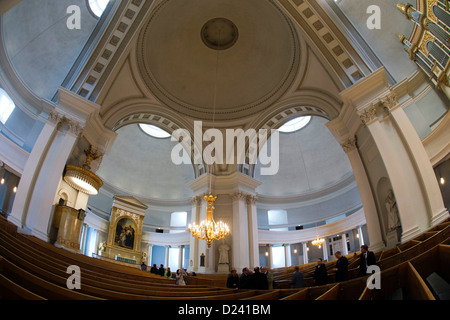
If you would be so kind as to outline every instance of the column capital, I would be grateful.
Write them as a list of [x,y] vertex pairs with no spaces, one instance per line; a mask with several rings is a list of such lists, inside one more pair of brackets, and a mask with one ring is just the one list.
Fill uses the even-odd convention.
[[247,204],[256,204],[256,202],[258,199],[258,197],[257,196],[248,194],[246,197]]
[[357,149],[357,138],[355,137],[351,137],[353,138],[348,138],[345,142],[341,144],[341,146],[346,154],[347,153],[348,153],[356,149]]
[[382,97],[377,98],[364,106],[364,107],[357,111],[357,113],[361,120],[364,125],[368,125],[374,121],[378,116],[386,116],[390,114],[392,110],[396,109],[399,105],[397,96],[394,92],[390,91]]
[[203,196],[199,195],[197,196],[195,196],[190,199],[191,204],[194,205],[198,206],[201,205],[202,199],[203,201]]
[[48,121],[52,123],[56,126],[57,130],[60,130],[64,128],[67,128],[67,130],[77,137],[80,136],[84,128],[82,124],[79,122],[73,119],[68,118],[66,115],[56,110],[51,110],[49,114],[49,116]]
[[238,200],[243,200],[248,198],[246,197],[250,195],[249,194],[241,191],[240,191],[233,193],[231,196],[231,197],[233,201]]

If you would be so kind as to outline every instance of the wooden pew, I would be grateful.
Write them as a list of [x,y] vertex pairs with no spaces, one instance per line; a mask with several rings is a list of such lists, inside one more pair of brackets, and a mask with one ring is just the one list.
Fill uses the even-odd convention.
[[[48,251],[38,247],[40,252],[49,256],[51,256],[62,262],[68,266],[73,264],[77,265],[82,269],[88,270],[105,279],[120,279],[123,281],[127,281],[131,284],[152,284],[160,286],[168,284],[175,287],[175,280],[171,279],[161,278],[150,275],[148,273],[128,267],[122,267],[126,269],[120,271],[107,269],[105,265],[97,266],[95,262],[100,261],[107,264],[112,265],[112,263],[106,262],[70,252],[64,249],[54,247],[55,250],[63,253],[63,255],[61,256],[52,251]],[[16,240],[22,240],[30,244],[27,240],[28,236],[23,239],[19,234]],[[37,249],[33,246],[35,239],[31,243],[32,248],[35,250]],[[134,271],[135,273],[128,274],[129,271]],[[88,258],[87,262],[82,260]],[[39,240],[40,242],[44,241]]]
[[[121,287],[117,286],[112,288],[99,282],[95,283],[82,277],[82,282],[81,289],[76,291],[89,295],[99,297],[106,299],[137,300],[155,299],[157,297],[166,297],[167,299],[175,295],[182,295],[194,297],[208,295],[208,296],[225,294],[229,293],[233,293],[233,289],[225,290],[217,289],[213,291],[167,291],[145,290],[130,290],[133,292],[128,292]],[[0,245],[2,252],[8,259],[19,267],[35,275],[41,279],[52,283],[65,288],[68,274],[58,275],[52,272],[15,255],[7,249]]]
[[260,291],[256,291],[254,296],[250,297],[243,298],[240,300],[275,300],[279,299],[280,295],[280,290],[274,290],[276,291],[271,291],[267,292],[267,291],[262,292]]
[[39,295],[33,293],[26,289],[22,287],[5,277],[4,275],[0,274],[0,300],[47,300]]
[[[150,292],[155,291],[154,294],[161,295],[170,295],[172,291],[182,291],[199,290],[203,291],[214,290],[218,290],[213,288],[203,288],[180,286],[174,286],[168,287],[167,285],[161,286],[156,285],[140,284],[142,285],[131,284],[127,281],[122,281],[119,279],[111,280],[104,277],[93,275],[92,273],[81,270],[83,277],[83,283],[115,291],[119,291],[136,294],[150,294]],[[9,250],[16,255],[25,255],[27,258],[27,262],[40,267],[56,275],[63,277],[67,277],[67,265],[62,264],[49,260],[41,253],[34,252],[16,242],[14,246],[10,244],[0,235],[0,246],[5,246],[4,250]],[[164,292],[158,293],[158,292],[164,290]]]
[[325,285],[314,287],[305,288],[281,299],[279,300],[314,300],[318,298],[318,297],[322,295],[330,289],[336,285],[334,284],[328,284],[326,285]]
[[71,300],[101,300],[100,298],[88,295],[72,290],[58,286],[50,282],[44,280],[22,269],[5,259],[0,261],[2,269],[3,275],[11,281],[24,288],[38,295],[47,299],[62,300],[68,299]]
[[362,277],[355,279],[341,282],[332,287],[326,292],[317,298],[316,300],[356,300],[360,297],[363,292],[366,285],[366,281],[367,277]]
[[[414,268],[417,272],[421,279],[425,281],[432,273],[436,273],[446,284],[450,283],[450,245],[441,244],[409,261]],[[433,287],[431,285],[429,288],[433,291]]]

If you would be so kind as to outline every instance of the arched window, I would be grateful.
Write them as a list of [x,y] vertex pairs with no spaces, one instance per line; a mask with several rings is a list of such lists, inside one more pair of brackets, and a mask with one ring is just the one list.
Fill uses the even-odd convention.
[[171,134],[170,134],[164,130],[156,126],[147,124],[139,124],[139,127],[147,134],[153,137],[158,138],[167,138],[171,136]]
[[98,17],[100,17],[103,13],[105,9],[109,2],[109,0],[88,0],[89,2],[89,6],[92,12]]
[[9,96],[4,90],[0,88],[0,121],[5,124],[15,107],[15,105],[11,98]]
[[311,120],[311,116],[301,116],[303,117],[298,117],[291,120],[287,122],[278,129],[280,132],[285,133],[289,133],[297,131],[301,129],[307,125],[310,121]]

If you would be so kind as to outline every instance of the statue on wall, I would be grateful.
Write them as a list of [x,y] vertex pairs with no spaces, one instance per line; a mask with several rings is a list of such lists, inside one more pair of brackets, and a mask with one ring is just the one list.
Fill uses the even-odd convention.
[[392,189],[389,189],[388,194],[385,200],[385,204],[388,215],[388,231],[392,231],[397,229],[401,227],[399,216],[398,208],[397,206],[395,197]]
[[219,251],[219,264],[229,264],[229,260],[228,253],[230,249],[230,247],[226,244],[224,243],[220,245],[218,249]]
[[106,243],[107,242],[104,241],[100,242],[98,250],[100,254],[105,251],[106,247]]

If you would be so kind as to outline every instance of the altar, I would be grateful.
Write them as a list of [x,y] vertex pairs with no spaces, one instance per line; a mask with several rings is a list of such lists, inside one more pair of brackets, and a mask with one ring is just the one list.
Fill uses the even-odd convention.
[[114,200],[111,215],[107,241],[105,247],[100,251],[101,256],[120,261],[131,263],[141,264],[143,254],[141,251],[141,245],[143,222],[145,215],[145,210],[149,207],[132,196],[119,196],[117,195],[113,197]]

